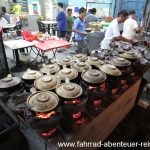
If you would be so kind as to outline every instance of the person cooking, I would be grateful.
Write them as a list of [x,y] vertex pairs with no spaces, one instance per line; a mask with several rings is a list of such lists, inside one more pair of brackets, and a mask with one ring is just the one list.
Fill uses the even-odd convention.
[[107,49],[109,48],[109,44],[112,39],[114,38],[114,39],[126,42],[133,43],[133,40],[132,39],[128,39],[122,36],[120,32],[123,28],[123,24],[126,19],[128,16],[128,12],[125,10],[123,10],[118,13],[118,17],[111,22],[106,31],[105,36],[101,43],[101,49]]
[[142,30],[138,27],[138,25],[135,19],[135,11],[133,10],[129,12],[129,17],[128,18],[124,23],[123,32],[122,36],[125,38],[130,39],[136,39],[136,33],[138,33]]

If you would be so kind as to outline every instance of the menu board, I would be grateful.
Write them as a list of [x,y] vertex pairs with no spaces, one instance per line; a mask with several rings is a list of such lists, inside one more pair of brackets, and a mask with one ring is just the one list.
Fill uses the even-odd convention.
[[0,79],[6,77],[9,71],[8,72],[8,67],[7,60],[4,47],[2,38],[0,36]]

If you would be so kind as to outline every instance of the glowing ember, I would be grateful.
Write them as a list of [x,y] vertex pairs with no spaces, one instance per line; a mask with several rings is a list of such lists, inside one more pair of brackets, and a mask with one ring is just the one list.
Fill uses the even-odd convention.
[[104,81],[104,83],[100,85],[100,90],[103,91],[104,91],[106,87],[106,83]]
[[94,102],[94,106],[97,107],[97,106],[101,106],[102,102],[101,100],[95,100]]
[[95,89],[97,88],[93,86],[92,86],[87,87],[90,89],[88,90]]
[[82,117],[82,118],[76,121],[75,123],[79,125],[81,125],[85,124],[85,120],[86,122],[85,118]]
[[118,92],[118,88],[114,88],[116,89],[113,89],[111,93],[114,95],[115,94]]
[[121,80],[121,84],[123,85],[126,84],[126,80]]
[[90,90],[92,90],[92,92],[96,92],[97,91],[96,88],[98,87],[90,86],[87,88]]
[[48,131],[49,132],[40,133],[41,136],[46,137],[50,137],[54,135],[56,131],[56,128],[53,129]]
[[81,115],[81,112],[80,112],[76,114],[72,114],[74,115],[72,116],[74,119],[78,119]]
[[36,115],[38,118],[45,119],[51,118],[52,116],[56,114],[56,111],[53,111],[49,113],[36,113]]
[[63,103],[68,104],[79,104],[80,102],[80,100],[74,100],[72,101],[66,101]]

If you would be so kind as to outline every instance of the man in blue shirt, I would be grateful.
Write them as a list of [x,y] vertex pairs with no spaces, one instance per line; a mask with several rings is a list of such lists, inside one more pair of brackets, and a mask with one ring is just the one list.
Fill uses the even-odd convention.
[[67,17],[65,12],[63,8],[63,3],[59,2],[58,5],[59,12],[56,19],[58,23],[57,25],[58,31],[58,35],[60,38],[64,38],[66,34],[67,26]]
[[78,43],[78,52],[81,53],[89,53],[89,51],[87,47],[86,37],[87,33],[85,31],[85,24],[84,19],[86,16],[86,9],[82,7],[79,9],[79,17],[75,20],[73,30],[75,33],[75,39]]

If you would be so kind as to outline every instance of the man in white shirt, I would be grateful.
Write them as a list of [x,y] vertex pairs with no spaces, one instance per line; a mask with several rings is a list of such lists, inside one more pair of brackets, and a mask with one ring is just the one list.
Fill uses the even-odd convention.
[[133,10],[129,12],[129,17],[128,18],[124,23],[123,32],[122,36],[128,39],[136,39],[136,33],[139,33],[140,32],[140,28],[139,28],[137,23],[135,19],[135,11]]
[[0,14],[0,31],[1,33],[4,25],[8,24],[8,23],[2,16],[2,14]]
[[112,39],[115,38],[116,40],[120,40],[126,42],[132,43],[134,42],[130,39],[124,38],[122,35],[121,37],[120,30],[123,29],[123,23],[126,19],[128,16],[128,12],[125,10],[123,10],[118,13],[118,17],[111,22],[106,31],[105,36],[102,42],[101,43],[101,49],[107,49],[109,48],[109,44]]

